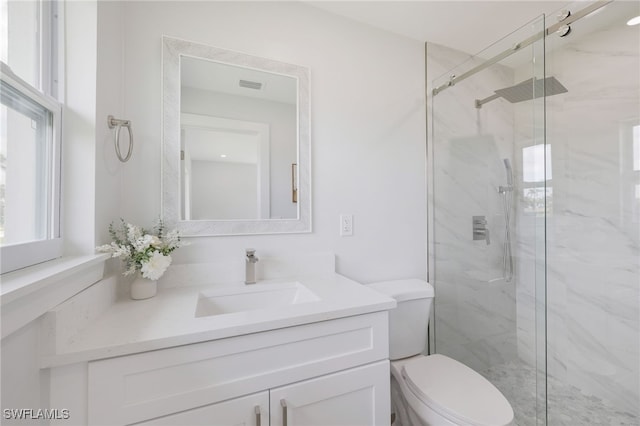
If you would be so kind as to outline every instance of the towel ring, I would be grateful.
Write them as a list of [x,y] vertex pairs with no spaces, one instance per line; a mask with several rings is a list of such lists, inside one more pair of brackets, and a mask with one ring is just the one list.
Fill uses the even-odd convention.
[[[115,134],[115,138],[114,142],[116,154],[118,158],[121,162],[127,162],[130,158],[132,154],[134,142],[134,139],[131,127],[131,122],[128,120],[115,119],[112,115],[108,115],[108,127],[111,129],[116,128]],[[129,135],[129,146],[127,154],[124,159],[121,153],[119,140],[122,127],[126,127],[128,131]]]

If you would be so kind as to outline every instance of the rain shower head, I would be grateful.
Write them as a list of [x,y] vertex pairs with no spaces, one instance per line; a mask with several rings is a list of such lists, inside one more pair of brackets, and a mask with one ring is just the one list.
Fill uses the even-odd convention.
[[538,79],[532,78],[512,86],[494,91],[495,94],[484,99],[475,101],[475,106],[479,109],[484,104],[501,97],[511,103],[516,103],[534,99],[544,96],[551,96],[568,92],[568,90],[554,77],[548,77],[544,79]]
[[529,100],[540,97],[544,95],[549,96],[569,92],[555,77],[548,77],[544,79],[530,79],[513,86],[497,90],[494,92],[499,96],[512,103],[516,103]]

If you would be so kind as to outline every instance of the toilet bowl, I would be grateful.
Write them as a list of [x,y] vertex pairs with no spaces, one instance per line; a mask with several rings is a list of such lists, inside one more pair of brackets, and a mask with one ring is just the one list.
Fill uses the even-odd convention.
[[421,355],[426,343],[429,314],[434,295],[433,286],[422,280],[413,279],[372,283],[369,287],[396,299],[397,307],[389,312],[389,333],[391,368],[391,385],[392,411],[396,416],[392,426],[509,426],[513,420],[513,410],[509,403],[499,390],[482,376],[462,363],[441,354]]
[[[513,419],[513,411],[508,401],[490,382],[473,370],[461,363],[443,355],[436,354],[428,356],[419,355],[408,359],[391,362],[392,386],[397,388],[392,394],[399,394],[393,404],[400,414],[395,414],[399,421],[393,425],[436,425],[440,426],[459,425],[469,426],[492,425],[509,425]],[[404,404],[404,412],[399,408]],[[401,413],[406,413],[404,419]]]

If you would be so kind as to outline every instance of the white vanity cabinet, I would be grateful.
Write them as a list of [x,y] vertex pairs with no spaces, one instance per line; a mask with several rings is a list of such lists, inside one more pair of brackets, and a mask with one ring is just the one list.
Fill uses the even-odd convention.
[[390,420],[389,393],[388,328],[387,311],[371,313],[192,344],[88,362],[86,370],[88,387],[87,418],[88,425],[257,425],[256,406],[260,407],[261,425],[281,426],[308,425],[388,425]]
[[269,392],[266,391],[202,407],[189,410],[136,424],[137,425],[152,426],[176,426],[181,425],[188,426],[235,425],[269,426]]
[[148,426],[175,426],[179,425],[200,426],[234,426],[238,425],[257,426],[349,426],[386,424],[382,419],[389,412],[384,408],[388,401],[384,397],[389,378],[388,362],[382,361],[367,366],[359,367],[262,392],[166,416],[136,424]]

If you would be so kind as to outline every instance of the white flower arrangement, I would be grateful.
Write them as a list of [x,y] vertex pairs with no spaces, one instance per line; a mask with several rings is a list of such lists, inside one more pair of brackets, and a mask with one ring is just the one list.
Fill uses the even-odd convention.
[[165,234],[164,223],[160,220],[154,228],[154,232],[149,232],[139,227],[121,220],[121,228],[117,230],[112,222],[109,227],[109,233],[113,239],[112,243],[100,246],[95,249],[99,252],[110,253],[112,258],[120,258],[125,264],[124,276],[140,271],[143,277],[152,280],[158,280],[170,265],[172,260],[170,253],[180,247],[188,245],[180,239],[179,232],[175,229]]

